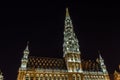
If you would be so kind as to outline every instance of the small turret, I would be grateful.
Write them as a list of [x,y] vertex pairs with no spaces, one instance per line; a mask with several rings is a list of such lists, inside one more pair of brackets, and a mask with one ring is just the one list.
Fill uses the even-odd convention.
[[27,45],[23,53],[24,53],[23,57],[21,61],[21,68],[25,69],[27,66],[28,59],[29,51],[29,47],[28,49],[29,42],[27,42]]
[[106,66],[104,62],[104,60],[101,55],[100,52],[101,51],[98,51],[99,55],[99,61],[101,69],[105,77],[105,80],[110,80],[108,72],[106,68]]
[[108,73],[106,69],[106,65],[104,64],[104,60],[101,55],[100,53],[99,55],[99,59],[101,68],[103,73]]

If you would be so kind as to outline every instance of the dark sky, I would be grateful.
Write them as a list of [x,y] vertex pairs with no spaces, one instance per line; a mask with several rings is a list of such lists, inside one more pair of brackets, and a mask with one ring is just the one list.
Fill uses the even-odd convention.
[[25,49],[27,40],[28,41],[30,41],[30,55],[50,57],[63,57],[62,47],[63,43],[63,34],[64,26],[65,10],[66,6],[68,6],[72,21],[73,21],[74,29],[76,34],[79,41],[80,48],[81,54],[82,59],[91,59],[95,60],[98,56],[98,50],[100,50],[102,56],[105,61],[105,63],[109,72],[109,73],[113,73],[113,71],[117,68],[120,63],[120,32],[118,28],[119,26],[119,18],[117,10],[117,4],[108,4],[107,2],[101,1],[102,2],[87,0],[88,1],[81,0],[77,1],[77,0],[70,1],[70,0],[67,1],[63,0],[56,0],[58,1],[48,2],[48,1],[38,4],[40,5],[36,8],[0,8],[1,15],[0,16],[0,64],[0,68],[3,73],[5,80],[16,80],[18,72],[19,67],[21,63],[21,59],[23,55],[23,50]]

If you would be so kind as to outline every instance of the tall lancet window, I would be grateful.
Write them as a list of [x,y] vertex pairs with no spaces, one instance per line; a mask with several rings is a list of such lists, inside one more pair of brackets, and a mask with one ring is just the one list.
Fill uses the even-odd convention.
[[30,78],[29,74],[26,74],[25,79],[26,80],[30,80]]
[[81,80],[80,77],[79,73],[77,76],[77,80]]
[[73,73],[72,80],[76,80],[76,75],[74,74]]

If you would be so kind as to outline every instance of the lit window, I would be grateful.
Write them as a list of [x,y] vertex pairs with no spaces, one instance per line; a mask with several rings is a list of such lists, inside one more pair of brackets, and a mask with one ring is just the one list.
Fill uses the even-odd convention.
[[42,76],[41,75],[40,80],[43,80]]
[[45,80],[47,80],[47,77],[45,75]]
[[30,80],[33,80],[33,77],[30,77]]
[[50,80],[52,80],[50,76],[49,79]]
[[26,77],[25,80],[29,80],[29,77]]
[[68,79],[66,74],[65,79],[66,80]]
[[80,75],[78,73],[77,78],[77,80],[80,80]]
[[39,77],[36,77],[36,80],[39,80]]
[[75,77],[75,75],[73,75],[72,80],[76,80]]
[[77,76],[77,80],[79,80],[79,76]]

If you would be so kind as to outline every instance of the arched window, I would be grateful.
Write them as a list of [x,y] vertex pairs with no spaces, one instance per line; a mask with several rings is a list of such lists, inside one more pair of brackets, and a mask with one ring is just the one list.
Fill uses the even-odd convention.
[[65,77],[65,80],[68,80],[67,74]]
[[48,80],[48,75],[46,73],[45,78],[45,80]]
[[62,76],[62,80],[64,80],[64,76]]
[[55,74],[53,80],[56,80],[56,76]]
[[60,75],[57,75],[57,80],[60,80]]
[[33,80],[34,78],[35,77],[30,77],[30,80]]
[[49,80],[52,80],[52,75],[50,73],[49,78]]
[[41,73],[40,78],[40,80],[43,80],[43,75]]
[[36,79],[34,80],[39,80],[39,74],[36,74]]
[[30,76],[29,78],[29,74],[26,74],[25,79],[25,80],[29,80]]
[[77,55],[73,56],[75,57],[75,61],[79,60],[77,59]]
[[84,76],[84,80],[87,80],[87,76]]
[[77,80],[81,80],[80,77],[79,73],[77,76]]
[[74,64],[72,64],[72,71],[74,71]]
[[75,74],[73,74],[72,79],[72,80],[76,80],[76,78]]
[[39,80],[39,77],[36,77],[36,80]]
[[29,77],[27,76],[26,75],[25,80],[29,80]]
[[43,80],[43,78],[44,77],[40,76],[40,80]]
[[81,69],[80,68],[79,64],[76,64],[76,70],[77,72]]

